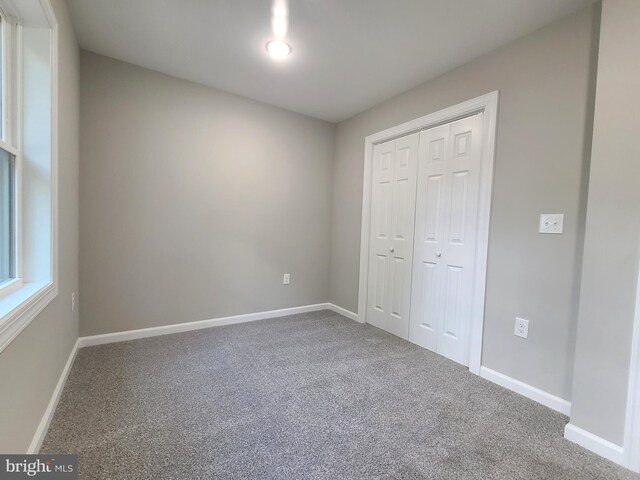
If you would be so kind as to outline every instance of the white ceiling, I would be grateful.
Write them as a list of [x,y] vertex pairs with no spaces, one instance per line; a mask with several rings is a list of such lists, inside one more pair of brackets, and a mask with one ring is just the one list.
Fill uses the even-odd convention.
[[72,16],[81,47],[91,51],[332,122],[341,121],[380,102],[539,28],[588,4],[594,0],[291,0],[289,38],[294,52],[285,62],[276,62],[266,54],[264,45],[270,38],[270,0],[68,0]]

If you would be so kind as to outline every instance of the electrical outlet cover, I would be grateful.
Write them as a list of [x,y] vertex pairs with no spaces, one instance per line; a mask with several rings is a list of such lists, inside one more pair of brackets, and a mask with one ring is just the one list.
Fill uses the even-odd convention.
[[563,226],[564,214],[540,214],[539,233],[546,234],[563,234]]
[[528,320],[517,317],[516,318],[514,331],[514,335],[524,338],[527,338],[528,336],[529,321]]

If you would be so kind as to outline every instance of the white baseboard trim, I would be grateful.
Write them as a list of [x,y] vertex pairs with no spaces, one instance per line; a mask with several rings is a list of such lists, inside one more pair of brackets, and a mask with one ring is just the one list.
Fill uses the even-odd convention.
[[353,313],[328,303],[316,304],[261,312],[224,317],[213,319],[189,322],[112,333],[81,337],[79,339],[79,348],[126,341],[143,338],[203,329],[219,326],[230,325],[267,319],[308,312],[323,310],[331,310],[346,316]]
[[331,303],[328,303],[328,309],[345,317],[356,321],[359,321],[358,316],[358,314],[336,305]]
[[564,435],[566,439],[579,445],[611,461],[625,467],[623,447],[622,447],[593,434],[570,423],[565,426]]
[[571,403],[568,401],[520,381],[483,366],[480,369],[480,376],[490,381],[515,392],[550,408],[568,416],[570,415]]
[[74,345],[57,383],[47,407],[37,428],[27,452],[29,454],[37,454],[40,449],[48,430],[68,377],[79,348],[79,339],[77,339]]

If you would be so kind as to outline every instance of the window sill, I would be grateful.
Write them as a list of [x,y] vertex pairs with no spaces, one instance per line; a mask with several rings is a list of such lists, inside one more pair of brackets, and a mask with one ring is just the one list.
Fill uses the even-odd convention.
[[58,294],[57,287],[51,282],[35,282],[22,284],[19,288],[0,299],[0,353],[4,350],[20,333]]

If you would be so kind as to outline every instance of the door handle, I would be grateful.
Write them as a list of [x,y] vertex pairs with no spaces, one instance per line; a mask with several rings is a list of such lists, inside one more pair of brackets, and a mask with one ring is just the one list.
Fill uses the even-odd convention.
[[440,258],[442,255],[442,253],[441,252],[437,252],[436,255],[436,257]]
[[394,248],[392,247],[391,246],[389,250],[392,254],[394,252]]

